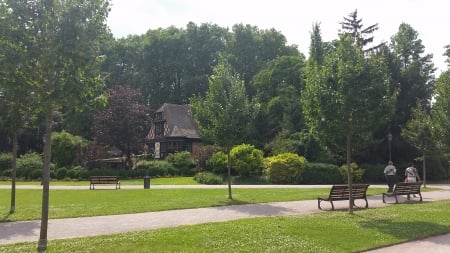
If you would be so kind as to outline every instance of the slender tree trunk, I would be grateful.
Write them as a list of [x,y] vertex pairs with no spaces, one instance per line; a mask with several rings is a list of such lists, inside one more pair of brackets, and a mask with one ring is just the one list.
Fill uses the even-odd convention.
[[423,179],[424,186],[426,189],[426,156],[424,151],[423,153],[423,176],[422,180]]
[[45,107],[45,121],[46,129],[44,139],[44,160],[42,178],[43,191],[42,198],[42,207],[41,220],[40,235],[38,243],[38,252],[45,252],[47,247],[47,236],[48,224],[49,202],[49,192],[50,172],[51,150],[52,121],[52,104],[50,99],[47,99]]
[[230,150],[231,150],[229,147],[227,154],[227,163],[228,183],[228,198],[231,199],[232,199],[232,195],[231,182],[231,165]]
[[11,170],[12,168],[11,175],[11,197],[10,214],[14,213],[15,212],[16,188],[16,181],[17,163],[18,143],[17,135],[17,131],[15,129],[12,135],[12,151]]
[[347,134],[346,147],[347,158],[346,156],[347,164],[347,175],[348,179],[349,195],[349,213],[352,214],[353,212],[353,205],[352,186],[352,180],[351,161],[351,134]]

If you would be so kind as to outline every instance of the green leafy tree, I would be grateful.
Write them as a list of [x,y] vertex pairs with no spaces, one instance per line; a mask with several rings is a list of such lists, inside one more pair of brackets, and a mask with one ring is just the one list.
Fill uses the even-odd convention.
[[41,227],[38,247],[38,251],[45,251],[47,244],[48,212],[49,206],[49,187],[51,152],[52,120],[53,112],[65,106],[76,106],[82,104],[90,99],[102,82],[98,66],[102,59],[99,53],[103,36],[108,33],[105,22],[109,7],[108,1],[99,0],[87,1],[61,1],[57,0],[39,1],[20,1],[6,0],[6,7],[10,15],[26,36],[18,37],[16,43],[27,43],[27,52],[25,56],[27,64],[26,78],[33,84],[33,91],[38,101],[36,108],[41,108],[45,116],[44,161],[42,179],[43,189]]
[[432,108],[431,114],[431,118],[433,125],[433,133],[434,139],[436,143],[442,152],[448,157],[450,157],[450,131],[449,133],[450,125],[450,70],[447,70],[440,75],[436,83],[436,87],[434,95],[435,101]]
[[402,129],[401,134],[404,139],[409,143],[421,152],[422,156],[423,168],[423,179],[424,185],[426,188],[426,159],[427,155],[431,153],[435,146],[432,134],[432,124],[430,114],[426,110],[425,106],[418,102],[412,113],[412,117]]
[[220,146],[224,147],[227,154],[228,186],[228,197],[232,200],[231,181],[231,167],[230,152],[232,147],[237,144],[245,142],[252,130],[257,109],[256,105],[249,101],[245,92],[244,83],[236,75],[232,73],[230,66],[222,57],[214,70],[209,80],[209,88],[204,98],[197,96],[191,99],[191,107],[194,119],[198,122],[200,134],[204,140]]
[[[313,61],[309,62],[306,87],[302,94],[302,100],[305,119],[311,132],[315,134],[327,146],[336,152],[345,152],[348,171],[349,185],[351,189],[351,179],[350,166],[352,159],[352,150],[364,143],[371,135],[373,131],[388,120],[387,115],[391,114],[395,97],[389,91],[390,80],[387,68],[382,57],[375,56],[365,57],[361,48],[356,44],[351,36],[342,35],[337,43],[337,49],[331,54],[326,55],[323,66],[319,66]],[[352,200],[350,196],[349,207],[349,212],[352,212]]]
[[11,138],[12,142],[11,187],[11,198],[10,213],[15,213],[16,191],[16,163],[19,147],[18,135],[19,131],[31,125],[36,116],[37,112],[32,110],[35,100],[31,91],[31,83],[26,74],[28,65],[26,56],[28,47],[30,42],[27,37],[25,29],[25,25],[12,16],[8,8],[8,1],[2,0],[0,3],[0,27],[9,29],[0,29],[0,127],[1,129],[5,129]]
[[398,32],[392,37],[389,47],[391,52],[390,56],[392,60],[389,65],[394,87],[398,92],[396,111],[385,129],[389,127],[393,135],[399,138],[393,138],[392,145],[396,151],[401,149],[404,154],[412,154],[410,155],[401,155],[407,162],[414,158],[414,154],[415,148],[408,143],[401,135],[401,126],[404,126],[411,118],[412,112],[418,100],[428,111],[431,109],[432,96],[435,84],[434,74],[435,70],[432,60],[432,54],[425,54],[425,48],[419,36],[419,33],[408,24],[403,23],[399,25]]
[[52,138],[52,160],[58,167],[62,167],[74,165],[81,165],[82,157],[86,150],[88,145],[88,141],[79,136],[75,136],[70,133],[63,130],[64,131],[53,133]]

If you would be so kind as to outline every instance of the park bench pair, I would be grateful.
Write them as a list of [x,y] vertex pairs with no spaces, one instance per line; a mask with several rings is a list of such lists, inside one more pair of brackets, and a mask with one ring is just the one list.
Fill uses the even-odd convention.
[[[419,195],[419,201],[422,202],[422,196],[420,190],[422,182],[407,183],[402,182],[395,185],[393,192],[389,193],[382,193],[383,203],[385,203],[385,197],[395,197],[396,203],[398,203],[398,196],[403,195],[407,195],[409,200],[410,195]],[[349,192],[349,187],[346,183],[341,185],[333,185],[327,198],[318,197],[318,208],[321,209],[321,202],[325,201],[330,202],[331,206],[331,210],[334,210],[334,206],[333,201],[348,200],[350,196]],[[352,196],[353,200],[361,199],[365,201],[365,208],[368,208],[367,193],[366,193],[369,186],[368,184],[352,184]]]
[[98,184],[114,184],[116,188],[116,189],[120,189],[120,185],[119,178],[116,176],[91,176],[90,179],[90,190],[93,189],[91,190],[95,189],[95,185]]

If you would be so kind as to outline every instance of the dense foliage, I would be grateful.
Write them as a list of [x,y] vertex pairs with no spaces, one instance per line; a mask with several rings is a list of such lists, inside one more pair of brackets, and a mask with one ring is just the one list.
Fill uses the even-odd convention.
[[[54,13],[45,12],[46,6],[38,1],[13,1],[1,0],[0,25],[10,29],[1,29],[0,49],[0,152],[13,152],[12,146],[22,155],[29,151],[43,153],[43,139],[50,130],[61,131],[92,141],[88,160],[106,158],[116,149],[127,156],[142,153],[145,136],[150,126],[148,115],[164,103],[190,104],[205,144],[219,145],[227,153],[235,144],[246,143],[264,152],[264,157],[289,152],[304,156],[308,161],[329,163],[340,167],[345,161],[360,164],[384,164],[391,153],[394,161],[402,166],[408,162],[423,159],[425,151],[403,134],[407,125],[413,125],[416,105],[420,103],[427,118],[429,145],[425,155],[430,156],[429,179],[440,179],[448,176],[449,138],[448,132],[449,118],[448,101],[450,82],[448,71],[443,71],[435,82],[432,55],[427,54],[418,32],[408,24],[402,23],[389,42],[374,46],[369,43],[376,37],[377,24],[364,27],[356,10],[344,18],[334,40],[323,42],[319,23],[313,23],[308,60],[294,45],[288,45],[285,36],[272,28],[264,30],[248,24],[236,24],[230,29],[207,23],[201,24],[189,23],[183,28],[171,27],[148,30],[145,34],[115,39],[104,24],[108,9],[108,1],[91,1],[84,3],[65,1],[54,1]],[[204,156],[195,157],[197,170],[205,169],[220,174],[224,173],[223,157],[209,157],[213,152],[205,152]],[[80,163],[74,162],[55,143],[52,162],[61,167]],[[242,173],[230,166],[233,175],[256,175],[247,169]],[[38,21],[31,13],[44,13],[48,19]],[[450,46],[442,51],[450,57]],[[390,132],[393,138],[390,142],[386,137]]]
[[264,162],[265,166],[264,171],[268,178],[269,182],[276,184],[298,184],[303,181],[303,174],[307,161],[305,158],[293,153],[283,153],[278,155],[266,158]]

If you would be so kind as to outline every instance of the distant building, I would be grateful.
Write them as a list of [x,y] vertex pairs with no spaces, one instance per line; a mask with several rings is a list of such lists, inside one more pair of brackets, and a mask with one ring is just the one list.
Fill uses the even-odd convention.
[[181,105],[164,103],[155,113],[153,121],[151,125],[150,130],[146,138],[147,152],[155,157],[153,158],[161,159],[165,158],[168,154],[180,151],[188,151],[195,154],[199,151],[202,145],[198,130],[190,112],[188,105]]

